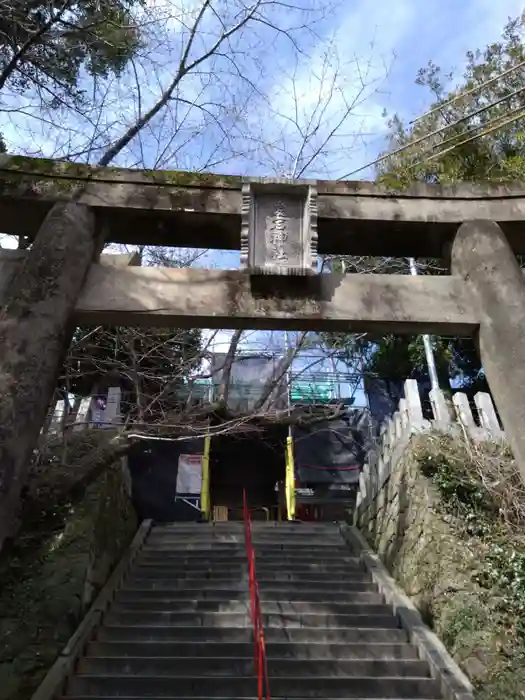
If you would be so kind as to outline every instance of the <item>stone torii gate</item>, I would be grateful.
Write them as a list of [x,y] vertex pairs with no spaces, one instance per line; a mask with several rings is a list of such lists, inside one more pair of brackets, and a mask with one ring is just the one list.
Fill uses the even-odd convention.
[[[0,287],[0,542],[2,507],[10,509],[5,485],[15,480],[14,491],[20,490],[30,453],[37,439],[75,323],[189,327],[322,330],[475,335],[486,374],[514,453],[525,480],[525,282],[514,254],[525,253],[525,189],[518,185],[436,187],[419,185],[402,192],[386,190],[367,182],[296,181],[249,179],[195,173],[92,168],[58,161],[0,156],[0,230],[34,243],[30,249],[2,259]],[[104,242],[241,250],[241,270],[227,270],[109,267],[98,260]],[[316,253],[380,256],[441,257],[451,262],[450,276],[345,275],[316,273]]]

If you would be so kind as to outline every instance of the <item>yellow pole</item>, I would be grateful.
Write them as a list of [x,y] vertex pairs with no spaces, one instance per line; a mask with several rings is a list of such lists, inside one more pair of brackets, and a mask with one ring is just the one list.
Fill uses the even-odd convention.
[[210,482],[210,469],[209,460],[211,445],[211,438],[209,435],[204,438],[204,450],[202,462],[202,478],[201,501],[201,510],[205,520],[209,520],[210,518],[211,505]]
[[288,435],[286,443],[286,479],[285,490],[286,494],[287,516],[288,520],[293,520],[295,516],[295,476],[294,469],[293,446],[293,440],[291,435]]

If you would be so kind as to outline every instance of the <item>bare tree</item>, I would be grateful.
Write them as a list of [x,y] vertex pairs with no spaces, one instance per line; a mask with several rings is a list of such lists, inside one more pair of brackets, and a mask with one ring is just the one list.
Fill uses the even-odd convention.
[[[338,152],[353,108],[365,97],[364,87],[359,89],[356,98],[348,99],[340,81],[344,76],[339,64],[334,70],[327,54],[321,61],[320,88],[309,119],[300,111],[301,93],[297,91],[296,116],[290,120],[287,113],[274,111],[283,123],[278,135],[267,134],[252,119],[262,105],[267,111],[274,103],[267,89],[269,49],[297,68],[318,45],[327,7],[313,3],[300,6],[276,0],[203,0],[187,9],[157,4],[147,17],[140,17],[142,42],[118,80],[96,74],[86,79],[86,90],[92,95],[88,105],[79,110],[70,104],[63,105],[61,130],[56,129],[37,99],[26,108],[16,104],[18,136],[30,133],[33,141],[52,144],[41,151],[104,166],[115,162],[132,166],[196,169],[220,167],[242,161],[244,167],[260,163],[268,173],[282,171],[283,166],[291,177],[304,176],[329,167],[330,148]],[[90,210],[74,201],[55,205],[44,222],[12,287],[0,316],[0,548],[5,539],[14,536],[19,528],[20,494],[26,482],[30,458],[55,388],[72,332],[69,321],[90,264],[104,246],[107,233],[98,227]],[[327,118],[334,103],[341,109],[339,121]],[[298,84],[297,72],[291,82]],[[146,410],[141,398],[141,413]]]

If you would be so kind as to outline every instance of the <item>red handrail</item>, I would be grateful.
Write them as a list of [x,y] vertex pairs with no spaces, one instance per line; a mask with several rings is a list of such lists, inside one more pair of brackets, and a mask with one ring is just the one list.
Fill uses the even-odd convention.
[[250,601],[251,607],[251,617],[254,634],[254,661],[258,687],[258,700],[270,700],[270,692],[264,634],[263,620],[261,608],[258,582],[256,577],[255,556],[252,539],[250,510],[249,512],[246,490],[244,490],[243,497],[243,507],[245,530],[245,539],[249,570]]

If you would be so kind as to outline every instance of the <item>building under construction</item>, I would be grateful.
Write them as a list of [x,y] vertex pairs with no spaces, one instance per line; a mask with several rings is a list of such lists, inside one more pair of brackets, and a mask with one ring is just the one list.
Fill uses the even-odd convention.
[[[228,407],[238,415],[253,415],[264,387],[275,379],[269,416],[292,414],[297,420],[251,421],[231,431],[214,431],[221,419],[210,418],[210,435],[198,439],[169,441],[147,440],[129,458],[136,506],[141,517],[164,521],[214,519],[231,520],[242,519],[243,495],[245,490],[255,518],[269,520],[299,519],[306,520],[339,520],[353,504],[360,471],[375,439],[368,409],[354,407],[352,399],[335,396],[338,377],[312,374],[297,381],[281,381],[274,375],[278,360],[272,355],[247,353],[235,358],[230,377]],[[200,402],[212,402],[219,388],[220,369],[224,363],[224,354],[215,354],[212,360],[211,382],[202,383],[193,389]]]

